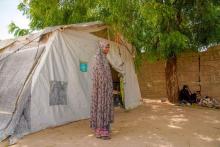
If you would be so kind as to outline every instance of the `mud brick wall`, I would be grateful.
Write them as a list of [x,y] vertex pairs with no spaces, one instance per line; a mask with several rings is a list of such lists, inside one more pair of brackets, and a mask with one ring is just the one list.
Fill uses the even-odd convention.
[[188,85],[192,92],[200,91],[199,80],[199,55],[195,53],[186,53],[188,54],[183,54],[183,55],[178,57],[177,60],[177,72],[178,76],[179,88],[182,89],[183,85]]
[[209,49],[208,52],[203,52],[205,53],[201,54],[201,91],[202,95],[205,95],[212,96],[219,99],[220,101],[220,46],[217,46],[219,47]]
[[165,76],[165,69],[164,71],[165,65],[165,61],[157,61],[159,62],[152,63],[144,62],[142,66],[138,72],[138,78],[142,96],[143,98],[152,99],[160,99],[166,97],[166,93]]
[[[214,97],[220,100],[220,46],[212,48],[205,52],[199,53],[189,53],[181,55],[177,59],[177,70],[180,89],[185,84],[189,85],[192,92],[201,91],[202,96],[206,96],[206,95]],[[165,61],[158,61],[154,63],[144,62],[139,72],[138,71],[138,76],[141,92],[143,98],[154,99],[159,99],[167,97],[166,93],[165,76]]]

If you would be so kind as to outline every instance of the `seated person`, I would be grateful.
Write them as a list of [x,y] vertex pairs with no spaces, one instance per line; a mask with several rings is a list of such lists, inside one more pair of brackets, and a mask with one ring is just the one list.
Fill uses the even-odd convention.
[[188,86],[189,85],[184,85],[181,91],[180,90],[179,99],[180,103],[188,103],[193,104],[191,103],[196,103],[196,94],[194,93],[192,94]]

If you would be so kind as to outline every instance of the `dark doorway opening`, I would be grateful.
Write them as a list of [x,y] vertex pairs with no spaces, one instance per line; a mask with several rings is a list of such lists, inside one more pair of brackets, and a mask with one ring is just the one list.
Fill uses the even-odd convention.
[[113,82],[113,90],[114,106],[116,107],[121,106],[119,107],[124,108],[123,93],[122,95],[123,91],[122,85],[121,81],[122,82],[121,78],[123,77],[120,76],[121,74],[111,67],[112,78]]

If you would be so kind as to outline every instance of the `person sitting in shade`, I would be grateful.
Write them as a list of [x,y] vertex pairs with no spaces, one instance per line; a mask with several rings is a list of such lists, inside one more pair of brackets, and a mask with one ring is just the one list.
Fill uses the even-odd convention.
[[193,95],[188,86],[189,85],[183,85],[183,87],[181,91],[180,90],[179,99],[180,103],[187,104],[188,103],[193,104],[191,103],[196,103],[196,95],[194,92]]

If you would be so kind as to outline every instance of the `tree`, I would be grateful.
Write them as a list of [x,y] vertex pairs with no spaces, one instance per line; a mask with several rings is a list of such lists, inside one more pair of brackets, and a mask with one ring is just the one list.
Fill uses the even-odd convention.
[[103,21],[111,26],[111,32],[116,34],[120,33],[137,49],[136,63],[138,63],[145,59],[155,60],[166,59],[166,66],[165,70],[166,76],[167,96],[171,102],[176,102],[178,98],[178,84],[176,58],[179,54],[189,51],[197,51],[202,48],[212,45],[218,44],[220,40],[220,4],[219,0],[29,0],[23,0],[19,7],[22,12],[30,18],[30,28],[34,30],[43,28],[49,26],[99,20]]
[[211,0],[190,0],[192,1],[184,0],[158,0],[158,1],[145,2],[142,8],[141,13],[143,17],[145,25],[145,32],[152,35],[148,35],[147,39],[150,43],[150,47],[145,48],[148,54],[152,55],[152,51],[156,53],[156,57],[161,57],[167,59],[165,71],[166,76],[167,96],[171,102],[177,102],[178,98],[178,83],[176,61],[177,61],[176,56],[186,51],[192,50],[193,51],[198,51],[200,48],[219,43],[220,39],[220,5],[219,1]]
[[29,29],[22,29],[17,26],[14,22],[12,22],[8,25],[8,29],[9,33],[13,33],[15,37],[16,36],[23,36],[28,34],[29,33],[30,33]]

